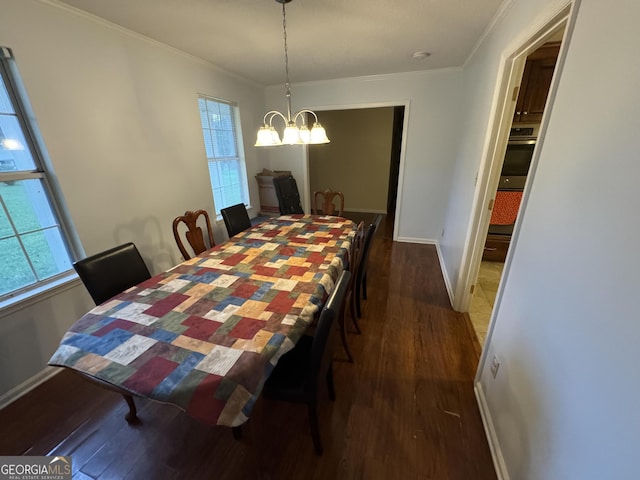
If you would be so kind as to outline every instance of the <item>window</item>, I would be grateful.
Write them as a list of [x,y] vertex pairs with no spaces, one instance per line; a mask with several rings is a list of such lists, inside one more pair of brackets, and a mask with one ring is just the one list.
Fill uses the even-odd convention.
[[247,184],[241,133],[237,116],[237,105],[232,103],[204,96],[199,96],[198,102],[211,183],[214,199],[216,214],[220,214],[220,209],[240,203],[248,204]]
[[67,239],[57,214],[59,210],[50,186],[49,173],[45,170],[42,151],[38,148],[36,127],[28,122],[28,118],[33,118],[31,114],[27,115],[28,104],[20,84],[18,74],[10,49],[0,46],[0,302],[21,294],[30,292],[52,283],[69,273],[72,268]]

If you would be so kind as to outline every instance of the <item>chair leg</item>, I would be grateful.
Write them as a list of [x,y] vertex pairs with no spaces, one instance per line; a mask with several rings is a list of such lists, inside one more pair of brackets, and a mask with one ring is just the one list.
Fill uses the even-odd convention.
[[319,426],[318,419],[317,402],[314,400],[308,404],[308,411],[311,433],[316,453],[319,455],[323,455],[323,449],[320,438]]
[[327,386],[330,400],[335,401],[336,399],[335,386],[334,382],[333,369],[332,364],[330,364],[329,367],[327,374]]
[[341,339],[343,346],[348,358],[348,361],[352,363],[354,362],[353,358],[348,346],[346,335],[346,327],[344,317],[344,312],[339,317],[339,327]]
[[[349,306],[352,322],[356,330],[357,334],[361,334],[361,330],[357,321],[356,315],[356,311],[359,310],[357,304],[357,292],[352,290],[350,295],[349,302]],[[358,313],[357,317],[361,318],[360,314]]]
[[366,300],[367,300],[367,274],[365,271],[365,274],[363,276],[362,283],[362,287],[363,299]]
[[355,308],[356,314],[358,318],[362,318],[360,299],[361,291],[361,282],[356,281],[355,286],[355,292],[353,296],[354,297],[353,302],[355,306]]
[[140,420],[137,416],[137,412],[134,400],[132,396],[128,394],[122,394],[129,408],[129,412],[125,416],[125,420],[130,424],[139,423]]

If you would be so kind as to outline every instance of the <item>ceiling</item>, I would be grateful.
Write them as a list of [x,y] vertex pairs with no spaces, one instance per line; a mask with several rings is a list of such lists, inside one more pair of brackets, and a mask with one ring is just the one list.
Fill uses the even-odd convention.
[[[290,78],[292,83],[310,81],[463,66],[504,0],[294,0],[286,6]],[[58,2],[77,8],[212,63],[229,72],[263,85],[283,83],[285,78],[282,18],[282,6],[274,0],[58,0]],[[432,55],[418,61],[411,56],[417,51],[428,51]]]

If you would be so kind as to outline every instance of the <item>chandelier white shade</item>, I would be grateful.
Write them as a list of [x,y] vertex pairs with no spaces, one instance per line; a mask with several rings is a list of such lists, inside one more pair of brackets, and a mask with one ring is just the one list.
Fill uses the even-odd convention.
[[[300,110],[292,115],[288,62],[288,51],[286,25],[286,12],[285,5],[292,0],[275,0],[282,5],[285,68],[286,76],[285,88],[287,101],[287,116],[275,110],[268,111],[264,116],[262,125],[258,131],[255,146],[268,146],[285,145],[308,144],[317,144],[330,143],[325,130],[319,122],[317,116],[313,111],[306,109]],[[274,118],[282,118],[285,127],[281,138],[273,123]],[[313,115],[314,121],[311,130],[307,127],[306,114]],[[297,126],[299,120],[301,125]]]

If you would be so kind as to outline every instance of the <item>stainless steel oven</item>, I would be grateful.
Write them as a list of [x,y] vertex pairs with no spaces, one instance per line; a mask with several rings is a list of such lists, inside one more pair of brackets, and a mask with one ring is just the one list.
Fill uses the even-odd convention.
[[517,187],[513,182],[517,180],[512,178],[510,186],[505,185],[502,178],[499,188],[518,188],[522,189],[529,169],[539,130],[539,124],[519,124],[511,128],[509,139],[500,177],[523,177]]

